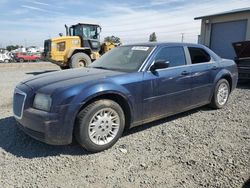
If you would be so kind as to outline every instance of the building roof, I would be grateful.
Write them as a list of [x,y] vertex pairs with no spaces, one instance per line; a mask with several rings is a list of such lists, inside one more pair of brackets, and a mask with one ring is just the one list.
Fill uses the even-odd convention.
[[203,16],[194,18],[196,20],[210,17],[219,16],[238,13],[244,12],[248,12],[249,11],[250,13],[250,7],[248,7],[246,8],[236,9],[232,10],[219,13],[208,15]]

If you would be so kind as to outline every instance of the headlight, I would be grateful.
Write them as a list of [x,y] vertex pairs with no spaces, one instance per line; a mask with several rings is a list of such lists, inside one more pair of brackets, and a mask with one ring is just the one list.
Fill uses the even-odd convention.
[[33,107],[40,110],[49,111],[51,106],[52,101],[50,96],[49,95],[37,93],[35,96],[35,98],[33,102]]

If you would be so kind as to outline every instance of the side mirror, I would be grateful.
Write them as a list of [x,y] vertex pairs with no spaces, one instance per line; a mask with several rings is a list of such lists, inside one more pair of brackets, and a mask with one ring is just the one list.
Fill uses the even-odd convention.
[[158,59],[160,60],[156,60],[152,66],[150,67],[150,71],[154,71],[158,69],[162,69],[170,67],[169,66],[169,61]]

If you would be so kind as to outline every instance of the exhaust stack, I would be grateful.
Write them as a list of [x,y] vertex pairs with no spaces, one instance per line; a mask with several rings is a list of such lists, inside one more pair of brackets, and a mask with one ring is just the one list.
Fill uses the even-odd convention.
[[69,34],[69,29],[67,25],[65,23],[66,35],[67,37]]

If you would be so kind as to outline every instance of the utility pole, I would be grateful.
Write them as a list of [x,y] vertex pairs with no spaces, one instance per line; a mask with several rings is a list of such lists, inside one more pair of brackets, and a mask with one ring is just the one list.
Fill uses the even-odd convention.
[[27,48],[27,41],[28,40],[24,39],[25,44],[25,48]]
[[184,40],[184,33],[181,33],[181,41],[183,44]]

